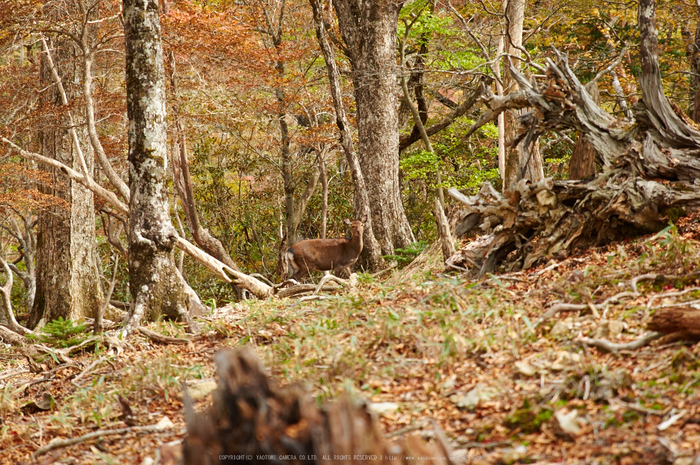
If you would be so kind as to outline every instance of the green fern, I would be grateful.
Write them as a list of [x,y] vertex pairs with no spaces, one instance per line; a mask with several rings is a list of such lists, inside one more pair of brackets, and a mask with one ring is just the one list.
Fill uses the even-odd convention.
[[33,340],[61,348],[65,348],[77,345],[84,341],[89,336],[85,333],[88,323],[76,323],[69,319],[64,319],[61,317],[48,323],[41,329],[41,333],[27,335],[26,337]]

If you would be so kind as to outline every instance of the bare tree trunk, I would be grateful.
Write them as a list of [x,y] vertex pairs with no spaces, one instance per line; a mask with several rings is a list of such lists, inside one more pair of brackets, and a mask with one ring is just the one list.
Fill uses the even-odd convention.
[[322,190],[322,198],[321,219],[320,238],[326,238],[327,230],[328,199],[328,184],[327,171],[325,162],[325,158],[322,152],[319,157],[319,167],[320,179]]
[[[499,136],[499,143],[504,143],[505,159],[502,174],[505,190],[513,190],[516,183],[522,178],[528,179],[535,184],[544,178],[542,159],[537,142],[528,148],[525,141],[516,142],[518,131],[518,118],[523,111],[503,112],[503,124],[499,119],[499,133],[503,130],[503,137]],[[524,15],[526,4],[525,0],[506,0],[504,4],[504,12],[506,24],[504,38],[505,44],[503,49],[506,54],[516,58],[505,57],[504,62],[503,91],[505,96],[518,90],[518,84],[514,80],[509,70],[509,64],[520,70],[520,63],[518,59],[521,55]]]
[[[700,123],[700,20],[698,20],[693,40],[692,40],[688,46],[687,55],[690,67],[689,90],[689,96],[691,104],[690,109],[690,117],[696,122]],[[698,13],[700,16],[700,5],[698,8]]]
[[[37,239],[37,285],[35,298],[30,313],[29,326],[33,328],[61,317],[74,320],[83,317],[92,317],[94,309],[100,305],[102,298],[95,262],[96,245],[93,194],[78,182],[66,179],[60,170],[40,165],[52,175],[52,186],[39,187],[44,192],[54,195],[65,202],[39,212]],[[76,124],[67,106],[76,95],[76,87],[71,84],[81,79],[78,47],[69,39],[61,38],[51,45],[47,42],[41,57],[41,79],[49,88],[45,94],[46,103],[55,106],[58,121],[51,121],[41,133],[42,151],[44,155],[91,176],[93,168],[93,154],[85,126]]]
[[372,270],[378,269],[384,264],[381,247],[374,234],[369,195],[366,187],[365,180],[350,132],[350,127],[346,115],[342,97],[339,79],[339,73],[334,53],[327,39],[326,35],[319,0],[310,0],[313,11],[317,37],[324,57],[329,78],[330,88],[336,114],[336,121],[340,134],[340,140],[354,181],[354,218],[358,219],[366,216],[367,220],[364,226],[363,241],[364,247],[361,256],[361,260],[368,264],[368,268]]
[[360,3],[354,0],[337,0],[333,3],[337,15],[341,34],[347,47],[351,62],[357,117],[360,165],[365,178],[372,220],[372,227],[384,255],[393,254],[396,247],[405,247],[415,240],[404,211],[400,194],[399,173],[399,160],[398,105],[396,89],[396,31],[399,12],[404,1],[372,0]]
[[[579,134],[579,137],[574,147],[570,162],[569,169],[568,179],[574,180],[587,178],[596,174],[596,170],[595,160],[596,156],[595,149],[591,143],[585,139],[584,134]],[[600,104],[600,97],[597,82],[593,82],[586,85],[586,89],[593,99],[596,104]]]
[[173,256],[173,250],[178,241],[178,236],[170,221],[165,182],[167,178],[167,162],[165,92],[163,61],[157,0],[123,0],[125,36],[127,107],[130,124],[129,137],[129,184],[130,190],[129,235],[129,256],[130,290],[134,298],[125,332],[130,334],[137,330],[143,318],[153,319],[162,314],[187,321],[190,330],[196,329],[189,312],[204,309],[198,297],[186,283],[176,267]]

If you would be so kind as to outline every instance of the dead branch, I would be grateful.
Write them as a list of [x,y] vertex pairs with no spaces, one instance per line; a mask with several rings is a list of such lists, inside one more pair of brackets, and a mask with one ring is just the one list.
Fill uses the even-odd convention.
[[583,337],[576,340],[576,342],[586,345],[596,347],[607,352],[618,352],[622,350],[635,350],[645,346],[651,342],[664,336],[664,334],[659,332],[651,332],[634,341],[626,343],[616,343],[603,339],[598,339]]
[[520,136],[534,140],[547,131],[577,130],[595,149],[597,162],[604,169],[591,181],[555,181],[547,179],[535,184],[522,179],[508,195],[498,195],[493,188],[484,186],[478,196],[466,197],[451,189],[450,194],[466,206],[458,234],[474,229],[482,235],[478,244],[457,252],[448,262],[456,267],[470,268],[480,277],[503,265],[506,271],[529,268],[546,260],[564,258],[575,249],[601,245],[632,236],[661,230],[667,223],[666,214],[669,210],[700,208],[700,187],[693,183],[700,175],[700,133],[686,124],[664,96],[658,66],[658,51],[653,23],[653,5],[644,0],[646,7],[640,7],[641,54],[644,73],[640,79],[643,98],[634,108],[633,120],[615,118],[599,106],[585,89],[569,67],[565,56],[555,49],[548,63],[546,80],[535,84],[512,67],[510,71],[521,90],[504,97],[495,96],[487,90],[483,99],[488,109],[469,131],[469,135],[508,109],[535,108],[521,118],[523,129]]
[[589,308],[588,304],[557,304],[552,307],[534,323],[533,327],[536,328],[560,312],[565,311],[578,311],[583,310]]
[[180,338],[163,335],[157,332],[153,331],[142,326],[138,328],[138,332],[142,334],[152,340],[152,341],[164,344],[185,345],[192,345],[192,340],[185,338]]
[[163,430],[167,428],[157,424],[155,425],[141,426],[137,426],[125,428],[108,430],[102,430],[89,433],[79,437],[61,440],[54,440],[45,446],[41,447],[35,451],[32,455],[34,459],[55,449],[67,447],[85,442],[105,436],[116,435],[123,435],[135,432],[151,432]]

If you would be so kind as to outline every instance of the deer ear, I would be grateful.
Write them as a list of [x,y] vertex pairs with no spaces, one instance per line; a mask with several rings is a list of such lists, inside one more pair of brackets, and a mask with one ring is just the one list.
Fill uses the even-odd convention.
[[349,225],[350,225],[351,221],[347,218],[344,219],[344,224]]
[[367,216],[366,214],[364,215],[363,216],[360,221],[363,223],[365,223],[367,220]]

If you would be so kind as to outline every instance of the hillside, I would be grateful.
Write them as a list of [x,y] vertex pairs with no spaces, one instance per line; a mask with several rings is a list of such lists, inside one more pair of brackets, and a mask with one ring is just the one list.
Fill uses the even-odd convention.
[[[223,347],[252,346],[275,379],[282,385],[301,381],[315,398],[327,401],[347,389],[377,405],[384,434],[393,439],[408,434],[434,439],[436,424],[445,432],[456,456],[479,463],[689,463],[700,454],[700,421],[697,392],[700,375],[698,345],[663,338],[635,350],[604,351],[590,345],[593,338],[622,343],[640,339],[653,310],[681,302],[694,305],[700,295],[697,273],[700,251],[698,218],[692,218],[663,233],[597,249],[525,272],[491,275],[477,283],[457,274],[442,274],[434,258],[423,255],[419,266],[409,266],[386,279],[361,274],[357,288],[309,302],[289,299],[250,301],[221,307],[201,319],[206,331],[182,345],[155,343],[139,334],[117,351],[108,351],[104,341],[58,365],[48,356],[36,374],[16,347],[4,346],[0,350],[0,463],[30,463],[33,452],[40,463],[175,463],[184,430],[181,382],[187,384],[200,409],[205,407],[214,384],[213,355]],[[54,441],[109,430],[123,430],[43,452]],[[155,332],[184,338],[184,332],[175,324],[163,322],[149,326]],[[562,311],[542,321],[545,312],[558,303],[583,304],[584,310]]]

